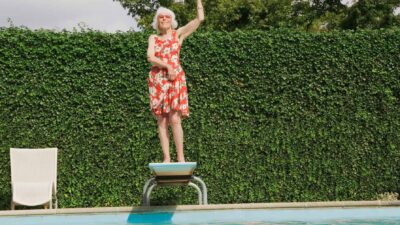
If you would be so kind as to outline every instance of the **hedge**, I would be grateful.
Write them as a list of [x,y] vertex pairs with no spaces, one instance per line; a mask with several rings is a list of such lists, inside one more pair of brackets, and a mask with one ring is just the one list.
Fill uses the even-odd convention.
[[[202,177],[208,186],[210,203],[233,203],[297,201],[369,200],[384,192],[400,192],[400,29],[348,32],[308,33],[286,30],[197,33],[185,41],[181,54],[182,63],[187,75],[191,116],[183,121],[186,161],[198,161],[197,175]],[[0,209],[8,209],[11,196],[9,147],[59,147],[58,172],[58,191],[59,207],[131,206],[140,204],[143,184],[150,176],[147,163],[162,161],[162,155],[156,130],[156,122],[149,111],[147,80],[148,72],[151,66],[146,60],[147,39],[150,33],[103,33],[95,31],[75,32],[32,31],[20,28],[0,28]],[[197,197],[194,189],[182,187],[156,189],[152,197],[153,204],[196,204]]]

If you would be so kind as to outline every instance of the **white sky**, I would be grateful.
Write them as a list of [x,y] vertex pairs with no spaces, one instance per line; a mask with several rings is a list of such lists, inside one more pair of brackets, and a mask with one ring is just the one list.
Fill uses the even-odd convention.
[[356,2],[356,0],[341,0],[339,1],[343,4],[347,4],[345,5],[350,6]]
[[25,26],[31,29],[45,28],[46,29],[60,30],[64,29],[71,30],[79,24],[83,22],[86,26],[92,29],[109,32],[137,30],[136,22],[131,16],[127,15],[128,11],[124,9],[118,1],[108,0],[0,0],[0,27],[9,27],[7,19],[10,18],[15,26]]

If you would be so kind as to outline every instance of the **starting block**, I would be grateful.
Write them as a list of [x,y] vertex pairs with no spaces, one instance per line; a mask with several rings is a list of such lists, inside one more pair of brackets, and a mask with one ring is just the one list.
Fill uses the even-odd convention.
[[[193,175],[194,170],[197,166],[197,162],[187,162],[183,163],[149,163],[149,167],[151,172],[153,176],[145,183],[143,190],[143,194],[142,201],[144,206],[150,206],[150,197],[151,193],[155,187],[159,186],[176,185],[187,185],[193,187],[197,190],[198,194],[198,200],[200,205],[207,205],[207,189],[205,184],[203,180]],[[200,187],[195,183],[193,182],[198,182],[200,185]]]

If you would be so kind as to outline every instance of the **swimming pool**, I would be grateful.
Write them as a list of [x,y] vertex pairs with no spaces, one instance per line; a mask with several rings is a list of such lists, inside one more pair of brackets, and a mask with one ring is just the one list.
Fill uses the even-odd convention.
[[367,208],[320,208],[298,209],[246,209],[212,210],[182,211],[168,212],[124,213],[77,214],[65,215],[12,216],[0,217],[0,224],[3,225],[100,225],[119,225],[142,224],[241,224],[374,224],[378,225],[395,224],[400,224],[400,207],[369,207]]

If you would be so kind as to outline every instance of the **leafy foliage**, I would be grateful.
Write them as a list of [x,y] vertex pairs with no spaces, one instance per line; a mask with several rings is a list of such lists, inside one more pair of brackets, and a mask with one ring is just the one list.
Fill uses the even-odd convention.
[[[381,28],[398,27],[400,24],[400,16],[393,14],[395,8],[400,6],[400,0],[381,1],[371,0],[360,0],[348,7],[339,0],[203,0],[206,14],[206,19],[202,29],[205,30],[213,30],[232,31],[238,29],[247,30],[252,29],[267,30],[273,28],[289,28],[310,31],[337,30],[346,29],[369,28]],[[191,19],[195,17],[195,0],[186,0],[184,4],[174,4],[172,0],[155,0],[151,1],[135,0],[118,0],[124,8],[128,9],[130,14],[139,20],[139,25],[145,29],[150,29],[150,25],[155,11],[160,5],[170,8],[176,13],[178,21],[181,25],[185,24]]]
[[346,18],[342,22],[342,26],[346,29],[368,28],[372,29],[381,28],[386,28],[400,25],[400,15],[393,15],[394,8],[400,7],[400,0],[379,1],[369,0],[359,0],[354,6],[349,9]]
[[[355,200],[375,199],[380,192],[400,192],[400,57],[400,30],[316,33],[295,32],[286,30],[273,30],[269,32],[251,31],[197,33],[185,42],[182,51],[182,62],[187,75],[192,116],[183,123],[185,134],[185,151],[188,161],[198,161],[197,175],[203,178],[208,186],[210,203],[232,203],[298,201]],[[156,131],[156,123],[149,112],[146,79],[150,66],[145,60],[148,33],[124,33],[110,34],[90,31],[81,33],[38,31],[10,28],[0,30],[0,196],[0,209],[9,208],[10,186],[9,147],[59,147],[58,187],[60,207],[86,207],[136,205],[140,204],[142,186],[150,176],[147,163],[163,160]],[[154,204],[195,204],[197,197],[192,188],[172,187],[154,191]]]

